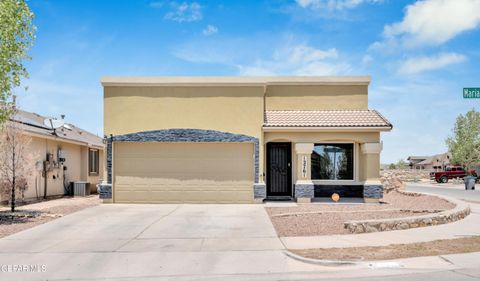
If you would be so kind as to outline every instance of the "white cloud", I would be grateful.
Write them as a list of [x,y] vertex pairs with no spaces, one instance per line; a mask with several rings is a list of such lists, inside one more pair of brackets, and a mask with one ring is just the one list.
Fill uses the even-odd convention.
[[383,42],[376,42],[371,46],[375,48],[388,46],[390,47],[399,44],[406,47],[431,46],[441,45],[463,32],[477,28],[480,23],[480,0],[426,0],[416,2],[406,7],[405,15],[402,21],[388,25],[384,27],[383,35],[385,39]]
[[189,3],[185,2],[181,3],[171,2],[170,5],[172,10],[166,14],[164,18],[170,20],[175,21],[180,23],[185,22],[192,22],[201,20],[203,16],[201,11],[202,7],[197,2],[193,2]]
[[441,53],[431,56],[426,56],[416,57],[410,58],[403,62],[399,68],[398,72],[402,74],[415,74],[420,72],[438,69],[448,66],[448,65],[461,63],[465,61],[466,57],[463,55],[455,53]]
[[218,32],[218,28],[215,26],[211,25],[207,25],[202,31],[203,35],[208,36],[212,35]]
[[373,61],[373,57],[367,54],[368,55],[364,55],[362,58],[362,59],[361,63],[364,65],[367,65],[371,63]]
[[349,64],[338,60],[338,53],[337,49],[333,48],[325,50],[320,50],[304,44],[292,46],[288,46],[284,48],[276,50],[271,58],[258,60],[251,64],[247,64],[237,65],[240,75],[307,75],[335,75],[349,72],[351,68]]
[[[237,70],[237,75],[261,76],[272,75],[333,75],[350,73],[352,69],[351,65],[343,59],[336,48],[320,49],[311,46],[305,43],[298,42],[295,38],[288,37],[278,42],[274,42],[274,40],[257,40],[237,38],[230,40],[213,40],[192,41],[177,47],[173,50],[173,55],[180,59],[194,63],[211,64],[218,64],[233,68]],[[238,46],[249,46],[245,48],[238,48]]]
[[307,8],[317,10],[321,10],[321,9],[333,11],[337,10],[337,11],[341,10],[352,9],[364,3],[374,3],[383,2],[383,0],[296,0],[296,2],[299,6],[303,8]]

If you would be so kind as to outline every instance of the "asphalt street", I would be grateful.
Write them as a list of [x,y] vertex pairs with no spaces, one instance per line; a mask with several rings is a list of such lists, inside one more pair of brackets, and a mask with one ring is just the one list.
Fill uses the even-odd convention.
[[472,202],[480,204],[480,184],[476,183],[476,190],[465,190],[464,186],[460,185],[446,184],[418,184],[412,183],[407,185],[406,190],[409,191],[428,193],[443,195],[452,197],[458,199],[465,200],[469,202]]

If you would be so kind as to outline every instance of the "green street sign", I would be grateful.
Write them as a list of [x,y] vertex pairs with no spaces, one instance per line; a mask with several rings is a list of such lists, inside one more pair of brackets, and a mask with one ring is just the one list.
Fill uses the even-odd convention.
[[480,88],[463,88],[463,97],[466,98],[480,98]]

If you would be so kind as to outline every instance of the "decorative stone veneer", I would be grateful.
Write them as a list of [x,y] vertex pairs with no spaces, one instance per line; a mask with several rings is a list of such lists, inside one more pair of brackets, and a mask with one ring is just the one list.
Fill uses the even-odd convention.
[[260,199],[260,198],[262,199],[266,198],[266,184],[264,183],[255,183],[254,186],[254,198],[257,199],[257,198]]
[[349,221],[345,222],[344,227],[352,233],[359,233],[376,232],[394,230],[401,230],[413,228],[437,225],[454,222],[464,218],[469,215],[471,211],[469,205],[464,202],[454,199],[437,195],[433,195],[442,198],[456,204],[455,208],[438,213],[431,214],[420,216],[400,218],[390,219],[369,220],[357,221]]
[[97,185],[97,190],[100,199],[111,199],[112,197],[112,185],[111,183],[107,183],[103,182]]
[[364,198],[379,199],[383,198],[383,186],[381,185],[364,185],[363,192],[363,196]]
[[257,138],[241,134],[236,134],[214,130],[192,129],[166,129],[162,130],[147,131],[115,136],[111,136],[107,138],[107,180],[110,185],[112,182],[112,146],[113,142],[249,142],[254,144],[254,173],[255,183],[259,183],[259,142]]
[[107,138],[106,156],[106,160],[107,178],[107,183],[111,184],[112,182],[112,137],[108,137],[110,138]]
[[307,183],[305,184],[301,183],[303,184],[295,184],[295,198],[314,198],[314,186],[313,182],[312,184]]

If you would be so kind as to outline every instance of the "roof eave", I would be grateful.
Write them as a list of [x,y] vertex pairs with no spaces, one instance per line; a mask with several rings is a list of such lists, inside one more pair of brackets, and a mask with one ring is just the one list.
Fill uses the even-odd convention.
[[324,127],[302,126],[290,127],[282,126],[284,127],[276,126],[267,126],[263,125],[262,130],[265,132],[306,132],[304,131],[315,132],[319,131],[322,132],[381,132],[379,131],[386,132],[391,131],[392,127],[379,126],[361,127],[348,127],[344,126],[340,127]]
[[185,76],[169,77],[138,77],[116,76],[106,76],[101,78],[101,84],[105,87],[128,86],[142,86],[146,87],[153,86],[184,86],[188,87],[201,86],[258,86],[281,85],[369,85],[371,78],[370,76],[289,76],[267,77],[225,76],[207,76],[189,77]]
[[104,145],[100,145],[86,142],[78,140],[71,139],[53,135],[32,131],[31,131],[27,129],[23,130],[26,135],[34,137],[52,140],[83,146],[90,147],[98,148],[103,150],[104,149],[105,149]]

